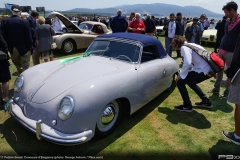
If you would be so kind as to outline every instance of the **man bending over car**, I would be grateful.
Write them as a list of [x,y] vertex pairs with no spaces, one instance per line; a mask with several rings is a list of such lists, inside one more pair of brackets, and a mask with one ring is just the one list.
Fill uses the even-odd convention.
[[[208,98],[197,84],[212,77],[209,73],[213,73],[210,65],[201,57],[194,51],[188,47],[183,44],[188,42],[187,41],[184,37],[180,36],[174,36],[172,42],[172,47],[176,50],[181,50],[182,55],[184,60],[183,63],[182,69],[177,78],[176,79],[177,86],[183,100],[183,104],[175,107],[176,110],[187,112],[192,112],[192,106],[186,86],[186,84],[200,97],[202,101],[194,104],[200,107],[208,108],[212,108],[212,105]],[[199,45],[192,43],[188,43],[194,46],[204,49],[203,48],[203,47]]]

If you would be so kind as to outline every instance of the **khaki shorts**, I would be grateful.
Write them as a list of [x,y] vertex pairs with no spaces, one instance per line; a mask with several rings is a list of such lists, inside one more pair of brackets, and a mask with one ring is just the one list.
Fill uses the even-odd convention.
[[17,49],[14,47],[12,51],[11,57],[12,61],[16,67],[18,71],[19,75],[20,74],[24,71],[29,68],[30,64],[30,60],[31,52],[29,51],[25,54],[21,56],[20,55]]
[[228,97],[228,101],[235,104],[240,105],[240,71],[235,78],[231,86],[230,85],[230,89]]

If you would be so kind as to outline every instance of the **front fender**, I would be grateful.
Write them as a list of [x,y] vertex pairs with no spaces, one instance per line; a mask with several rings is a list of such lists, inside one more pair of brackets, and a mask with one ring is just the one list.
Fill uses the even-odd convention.
[[[74,112],[71,118],[65,121],[61,121],[61,126],[58,130],[62,132],[68,132],[72,131],[77,132],[82,131],[83,129],[95,131],[96,122],[102,110],[106,105],[112,101],[123,97],[128,99],[131,107],[137,107],[138,103],[138,91],[137,76],[132,73],[136,70],[132,70],[127,73],[122,72],[122,73],[107,75],[96,78],[85,82],[76,86],[59,97],[59,101],[65,96],[70,96],[74,99],[75,107]],[[128,76],[128,79],[124,78]]]
[[73,34],[75,33],[64,33],[66,34],[59,35],[59,36],[55,38],[55,41],[57,45],[57,49],[61,49],[63,43],[66,39],[70,39],[74,41],[76,45],[76,48],[79,49],[83,49],[87,48],[96,37],[96,35],[92,35],[77,33]]

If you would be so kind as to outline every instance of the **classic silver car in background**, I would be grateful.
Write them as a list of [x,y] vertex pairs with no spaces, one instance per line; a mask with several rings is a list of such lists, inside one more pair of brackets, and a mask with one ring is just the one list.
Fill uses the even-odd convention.
[[[68,28],[61,22],[62,27],[62,31],[63,33],[67,33],[68,32]],[[77,25],[78,21],[70,21],[73,23],[76,25]]]
[[165,31],[164,28],[163,30],[164,26],[156,26],[156,34],[157,36],[161,36],[165,35]]
[[[61,14],[57,12],[51,12],[45,17],[48,18],[52,18],[56,15],[59,18],[66,28],[67,32],[62,34],[56,35],[53,37],[55,42],[57,45],[57,50],[61,50],[61,52],[65,54],[69,54],[73,52],[77,49],[83,49],[87,48],[96,37],[101,34],[107,34],[111,33],[107,28],[105,24],[97,22],[87,22],[89,23],[93,26],[92,30],[87,32],[83,29],[84,30],[81,29],[75,24],[68,19],[68,18]],[[100,28],[99,30],[95,29],[95,28]],[[100,34],[100,30],[102,29],[102,31]],[[99,33],[96,32],[98,31]]]
[[211,24],[206,31],[205,29],[202,36],[201,43],[202,45],[206,43],[206,42],[215,43],[216,43],[217,35],[217,30],[215,28],[217,23],[213,24]]
[[113,34],[105,34],[97,37],[91,44],[86,51],[83,56],[79,56],[45,63],[30,68],[21,74],[16,80],[14,84],[14,95],[12,103],[9,107],[10,114],[19,122],[31,131],[35,133],[38,139],[42,138],[57,144],[68,145],[72,145],[88,141],[94,136],[106,136],[113,132],[120,120],[123,114],[131,115],[164,91],[170,89],[174,81],[174,77],[177,73],[179,69],[177,62],[167,55],[160,41],[153,37],[140,34],[128,33],[115,33]]
[[79,26],[79,27],[83,32],[85,34],[97,35],[104,34],[109,34],[113,32],[109,31],[105,24],[104,24],[100,22],[89,21],[86,21],[82,22]]

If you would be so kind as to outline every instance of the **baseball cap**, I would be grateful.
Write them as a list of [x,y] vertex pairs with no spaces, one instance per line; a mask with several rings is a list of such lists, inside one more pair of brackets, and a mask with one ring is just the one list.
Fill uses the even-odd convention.
[[182,14],[183,13],[179,12],[178,11],[177,16],[181,16]]
[[194,17],[193,20],[194,21],[198,21],[200,19],[198,17]]
[[11,8],[12,11],[16,12],[20,12],[20,6],[18,5],[13,4]]

